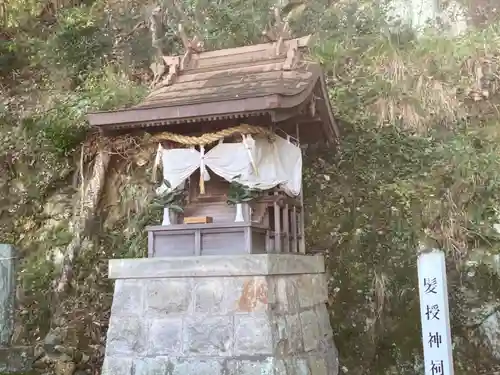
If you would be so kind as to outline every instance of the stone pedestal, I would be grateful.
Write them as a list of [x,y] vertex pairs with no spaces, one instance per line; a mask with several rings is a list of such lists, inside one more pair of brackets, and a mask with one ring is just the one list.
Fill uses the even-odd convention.
[[0,374],[6,374],[27,373],[31,368],[31,364],[33,360],[33,347],[20,347],[12,346],[12,336],[14,328],[15,299],[16,279],[16,252],[12,245],[6,244],[0,244]]
[[327,298],[327,287],[322,256],[312,256],[285,254],[252,255],[110,260],[109,276],[116,280],[102,375],[329,375],[338,375],[338,360],[325,303]]

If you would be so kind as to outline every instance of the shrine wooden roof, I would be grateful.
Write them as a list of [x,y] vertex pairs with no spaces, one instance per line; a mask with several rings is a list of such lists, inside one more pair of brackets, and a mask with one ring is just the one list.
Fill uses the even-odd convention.
[[323,136],[331,140],[338,138],[338,130],[334,120],[326,91],[324,78],[320,65],[304,56],[301,52],[308,45],[310,38],[306,37],[276,42],[207,52],[193,53],[187,56],[164,57],[168,68],[142,103],[131,108],[87,114],[91,125],[102,130],[151,128],[182,124],[186,127],[194,123],[217,121],[228,119],[241,119],[241,123],[248,119],[264,116],[274,124],[299,118],[321,124]]

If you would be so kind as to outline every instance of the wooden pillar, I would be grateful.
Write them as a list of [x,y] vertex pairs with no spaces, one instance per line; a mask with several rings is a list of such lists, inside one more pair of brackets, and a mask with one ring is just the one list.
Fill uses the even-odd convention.
[[290,242],[289,213],[289,206],[287,203],[282,210],[283,232],[283,252],[290,252]]
[[267,231],[266,229],[265,247],[266,254],[267,253],[273,252],[272,245],[271,235],[271,231],[268,229]]
[[[273,206],[274,208],[274,250],[277,254],[282,252],[281,239],[281,224],[280,209],[279,205],[275,202]],[[276,197],[278,194],[276,191],[274,194]]]
[[247,203],[242,203],[242,209],[243,215],[245,222],[250,223],[252,222],[252,214],[250,205]]
[[297,212],[297,208],[295,205],[292,210],[291,225],[292,226],[291,230],[291,234],[292,238],[291,247],[290,251],[294,253],[298,252],[298,231]]
[[305,254],[306,250],[305,243],[305,231],[304,214],[303,193],[302,188],[301,190],[300,199],[301,205],[299,219],[300,236],[299,247],[299,252]]
[[[299,248],[299,252],[305,254],[306,250],[305,241],[305,228],[304,211],[303,190],[303,183],[301,186],[300,199],[301,208],[300,206],[299,224],[298,226],[300,233]],[[299,129],[298,123],[296,123],[296,138],[298,142],[300,142],[300,138]]]
[[270,208],[266,203],[265,210],[265,212],[263,216],[262,224],[264,225],[266,229],[265,242],[265,249],[266,253],[269,253],[273,251],[272,240],[272,234],[270,228],[270,218],[269,214]]
[[247,227],[244,229],[244,233],[245,253],[249,253],[248,254],[252,253],[253,249],[252,248],[252,229],[251,227]]

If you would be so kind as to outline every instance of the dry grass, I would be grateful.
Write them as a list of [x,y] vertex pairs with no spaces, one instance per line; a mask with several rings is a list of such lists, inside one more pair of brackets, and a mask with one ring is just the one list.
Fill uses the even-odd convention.
[[386,302],[389,301],[390,295],[388,286],[390,283],[388,276],[384,273],[375,271],[374,276],[372,282],[372,289],[373,293],[372,302],[372,312],[373,316],[370,323],[368,327],[372,341],[375,342],[381,329],[383,331],[384,311],[386,306]]
[[407,128],[421,133],[438,124],[451,128],[458,121],[466,117],[469,103],[488,102],[498,91],[500,84],[500,53],[490,46],[498,45],[500,37],[500,30],[496,25],[482,31],[472,30],[468,34],[452,39],[436,35],[427,36],[422,40],[415,41],[403,47],[396,47],[383,38],[374,39],[374,44],[359,57],[358,68],[350,69],[349,73],[356,82],[362,81],[364,86],[376,85],[376,97],[366,102],[373,103],[367,107],[368,114],[374,117],[380,126],[398,123]]

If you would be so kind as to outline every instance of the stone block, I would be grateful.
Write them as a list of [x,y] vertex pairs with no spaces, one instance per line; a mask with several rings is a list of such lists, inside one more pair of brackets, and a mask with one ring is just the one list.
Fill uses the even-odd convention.
[[111,316],[107,337],[106,346],[106,355],[139,355],[145,352],[146,346],[146,337],[147,331],[146,324],[143,320],[136,317],[123,317]]
[[321,337],[320,331],[319,324],[315,311],[312,309],[300,313],[301,328],[303,336],[304,351],[308,352],[317,349],[320,343]]
[[182,355],[182,331],[183,321],[181,317],[177,317],[175,318],[170,318],[154,319],[150,322],[148,331],[149,333],[147,343],[148,347],[147,351],[149,355]]
[[268,285],[265,277],[254,277],[234,276],[236,277],[212,278],[204,278],[196,279],[193,293],[194,297],[194,312],[197,314],[207,314],[218,315],[231,313],[265,311],[268,305]]
[[226,294],[225,303],[228,309],[228,312],[246,312],[250,313],[255,312],[262,312],[267,310],[269,299],[269,290],[267,278],[260,276],[262,277],[242,277],[226,278]]
[[282,359],[276,359],[274,365],[274,375],[295,375],[295,369],[291,363],[290,364],[290,360]]
[[273,353],[273,344],[270,318],[267,313],[263,312],[264,313],[244,314],[239,314],[235,316],[235,355],[269,355]]
[[325,303],[328,297],[328,293],[326,275],[322,274],[307,274],[305,275],[299,275],[297,282],[297,288],[299,292],[299,300],[301,308],[305,308],[313,306],[321,303]]
[[180,361],[176,364],[172,375],[219,375],[219,374],[223,375],[223,369],[221,361],[218,359],[191,359],[182,361]]
[[299,292],[297,288],[297,284],[298,276],[284,276],[278,277],[274,276],[269,278],[270,289],[269,294],[269,301],[272,311],[279,314],[292,313],[299,311]]
[[160,317],[172,314],[180,314],[188,312],[191,303],[192,289],[192,279],[186,278],[172,279],[158,279],[148,280],[146,283],[146,299],[145,303],[146,311],[148,315]]
[[311,371],[311,375],[332,375],[328,373],[327,367],[325,359],[324,359],[320,357],[312,356],[314,357],[309,358],[309,364]]
[[143,282],[140,280],[117,280],[115,283],[115,287],[112,304],[111,313],[114,317],[141,316],[144,314],[144,303]]
[[107,355],[104,361],[102,369],[101,375],[133,375],[133,362],[131,358],[127,357],[111,356]]
[[339,375],[339,369],[338,352],[330,339],[331,348],[323,353],[313,353],[309,355],[308,361],[309,367],[311,371],[311,375]]
[[177,362],[177,358],[165,357],[150,357],[138,359],[134,361],[134,375],[173,375],[174,373]]
[[309,366],[308,360],[304,358],[295,358],[291,360],[295,369],[295,375],[312,375],[311,370]]
[[276,359],[274,369],[274,375],[312,375],[309,366],[308,360],[305,358],[289,358],[285,359],[277,360]]
[[297,313],[292,315],[275,315],[273,318],[272,332],[274,349],[273,354],[279,358],[287,357],[296,354],[303,353],[303,342],[300,319]]
[[198,257],[193,256],[185,257],[147,258],[137,259],[114,259],[109,261],[109,277],[113,279],[130,279],[182,277],[213,277],[240,276],[291,275],[325,273],[324,257],[320,255],[310,256],[295,254],[247,254],[245,255],[220,256]]
[[331,339],[327,341],[328,345],[328,347],[327,348],[323,348],[325,355],[324,353],[323,357],[325,360],[328,375],[338,375],[339,371],[339,360],[338,351],[332,339]]
[[200,278],[195,280],[193,293],[194,299],[194,313],[224,314],[225,308],[223,301],[224,297],[224,278]]
[[135,370],[134,375],[224,375],[223,370],[222,361],[219,359],[207,359],[164,357],[156,357],[152,358],[142,358],[134,361],[134,366]]
[[277,359],[279,360],[275,360],[273,368],[274,372],[274,375],[290,375],[289,369],[289,365],[288,367],[287,364],[286,360],[282,359]]
[[286,320],[285,315],[273,315],[272,318],[271,328],[273,348],[273,355],[274,355],[280,358],[284,357],[290,350],[290,343],[288,337],[288,332]]
[[183,343],[184,355],[201,355],[224,356],[228,356],[232,354],[233,342],[233,316],[217,316],[213,317],[201,316],[197,317],[186,317],[184,324]]
[[271,275],[298,274],[307,274],[324,273],[325,271],[324,257],[321,255],[315,255],[289,254],[268,254],[268,274]]
[[289,352],[285,354],[294,354],[303,352],[304,348],[303,343],[303,337],[300,318],[298,314],[292,314],[286,316],[286,332],[289,343]]
[[274,359],[271,357],[259,360],[234,360],[228,361],[224,374],[237,375],[274,375]]
[[321,337],[325,339],[328,339],[333,337],[333,333],[330,322],[330,317],[329,313],[325,304],[320,304],[315,307],[315,309],[318,319],[320,334],[321,332]]
[[311,279],[312,285],[315,297],[315,304],[325,304],[328,300],[328,279],[326,274],[312,274]]

